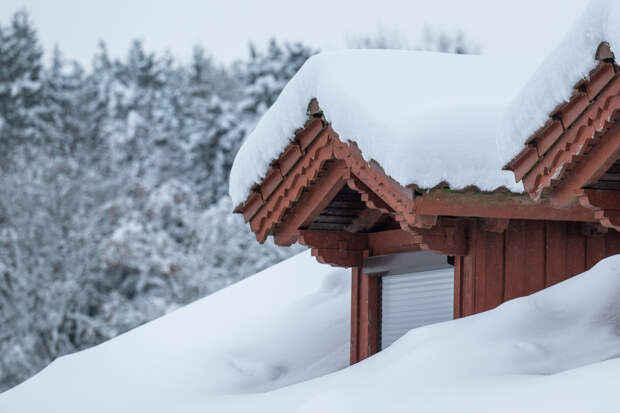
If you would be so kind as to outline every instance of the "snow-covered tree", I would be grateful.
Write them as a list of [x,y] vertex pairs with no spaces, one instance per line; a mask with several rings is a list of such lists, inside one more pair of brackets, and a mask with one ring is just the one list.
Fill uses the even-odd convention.
[[243,65],[242,72],[243,96],[240,107],[244,113],[254,115],[261,115],[273,104],[288,81],[299,69],[308,58],[317,52],[301,43],[288,43],[281,44],[272,38],[265,50],[261,50],[255,44],[250,44],[250,57]]
[[242,216],[230,214],[233,207],[230,197],[225,197],[205,211],[198,222],[199,249],[204,255],[205,260],[210,266],[209,272],[203,275],[209,280],[211,288],[219,289],[289,257],[293,254],[302,251],[303,248],[297,245],[288,248],[278,247],[270,239],[264,244],[257,243],[255,236],[244,222]]
[[403,32],[383,26],[379,26],[374,33],[354,36],[348,39],[348,46],[354,49],[398,49],[428,51],[458,54],[477,54],[480,50],[478,45],[466,37],[463,31],[440,31],[426,27],[423,31],[420,39],[413,43]]
[[433,51],[445,53],[462,54],[478,54],[480,50],[479,46],[474,42],[467,38],[463,31],[449,32],[439,31],[426,27],[421,42],[417,45],[416,49],[421,50]]
[[7,26],[0,26],[0,144],[3,173],[0,182],[0,326],[0,390],[16,384],[59,356],[92,346],[251,274],[286,257],[296,251],[258,244],[240,217],[231,215],[232,205],[226,194],[229,169],[241,140],[312,51],[301,45],[271,42],[265,52],[253,47],[249,59],[228,67],[216,65],[201,48],[196,48],[191,63],[181,66],[171,56],[148,53],[140,42],[133,43],[125,59],[111,59],[102,43],[89,72],[54,50],[50,65],[44,65],[38,40],[26,13],[19,12]]
[[15,385],[59,356],[92,346],[256,272],[299,251],[299,247],[283,249],[268,242],[260,246],[241,217],[231,214],[233,206],[227,195],[229,170],[240,144],[267,108],[274,102],[285,85],[314,51],[300,43],[269,42],[264,49],[252,45],[248,57],[230,65],[220,65],[198,46],[190,62],[181,63],[170,56],[149,52],[140,41],[132,44],[126,57],[113,59],[101,43],[88,70],[68,60],[56,49],[45,65],[36,32],[24,11],[0,26],[0,327],[0,391]]
[[11,23],[0,28],[0,170],[7,168],[11,159],[10,154],[17,149],[24,151],[30,150],[32,145],[37,144],[40,137],[41,85],[42,59],[42,50],[38,42],[36,33],[30,22],[27,13],[20,11],[14,15]]

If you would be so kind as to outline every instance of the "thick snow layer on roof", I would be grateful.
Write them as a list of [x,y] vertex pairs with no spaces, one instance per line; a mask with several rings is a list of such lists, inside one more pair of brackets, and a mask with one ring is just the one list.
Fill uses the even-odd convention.
[[616,0],[593,0],[557,47],[544,61],[510,106],[505,116],[504,125],[498,139],[498,146],[502,162],[507,163],[523,149],[526,139],[543,126],[556,106],[570,99],[575,85],[582,79],[587,78],[590,71],[596,67],[595,53],[600,43],[607,41],[616,52],[616,56],[620,54],[620,2]]
[[[445,412],[449,411],[504,412],[615,412],[618,408],[617,386],[620,381],[620,255],[602,261],[590,271],[528,297],[512,300],[493,310],[478,315],[413,330],[384,351],[352,367],[305,382],[289,385],[345,366],[347,355],[349,292],[347,272],[316,264],[307,252],[196,303],[95,348],[59,360],[21,386],[0,395],[0,412],[30,413],[189,412],[368,412]],[[265,393],[257,391],[281,388]]]
[[236,158],[231,172],[230,193],[235,205],[245,200],[252,185],[261,181],[267,171],[269,163],[277,157],[307,120],[306,110],[311,99],[316,98],[326,118],[344,141],[356,141],[366,160],[376,159],[390,175],[402,184],[416,184],[423,188],[431,188],[444,181],[457,190],[473,184],[483,190],[492,190],[504,186],[515,192],[522,192],[522,184],[515,184],[513,174],[503,170],[496,146],[497,135],[504,111],[535,69],[529,60],[502,57],[470,56],[424,52],[385,50],[357,50],[351,51],[323,53],[310,58],[293,78],[245,141]]

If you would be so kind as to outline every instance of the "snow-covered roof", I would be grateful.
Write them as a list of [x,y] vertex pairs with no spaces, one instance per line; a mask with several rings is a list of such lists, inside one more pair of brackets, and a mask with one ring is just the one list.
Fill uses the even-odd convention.
[[620,371],[620,320],[620,256],[607,258],[585,273],[534,294],[504,303],[495,309],[477,315],[414,329],[388,348],[354,366],[320,377],[346,366],[348,357],[349,289],[347,271],[320,265],[306,252],[228,288],[94,348],[61,358],[30,380],[0,395],[0,412],[98,413],[151,412],[293,412],[412,412],[480,411],[485,412],[617,412]]
[[422,188],[431,188],[443,182],[456,190],[473,185],[482,190],[493,190],[503,186],[515,192],[522,192],[522,185],[515,182],[512,172],[502,171],[503,163],[497,153],[496,138],[505,110],[526,82],[535,67],[526,59],[387,50],[354,50],[319,54],[309,59],[289,83],[246,140],[237,155],[231,172],[230,194],[235,204],[244,202],[252,186],[263,179],[270,164],[294,137],[294,132],[303,126],[307,118],[307,106],[315,97],[327,120],[343,141],[351,140],[357,143],[367,161],[374,159],[395,179],[404,185],[415,184]]
[[559,105],[568,101],[573,93],[575,85],[588,76],[598,63],[595,59],[595,51],[602,42],[608,42],[612,49],[620,46],[620,2],[616,0],[593,0],[556,48],[547,57],[510,105],[504,116],[504,124],[498,136],[498,147],[502,162],[507,163],[522,150],[526,140],[545,124],[553,110]]
[[616,0],[593,0],[557,47],[538,68],[533,65],[534,59],[458,55],[405,51],[352,51],[324,53],[309,59],[248,137],[238,154],[231,172],[230,194],[237,205],[246,199],[252,186],[263,179],[269,165],[293,138],[295,130],[304,125],[309,100],[316,98],[327,120],[342,139],[356,142],[367,160],[374,159],[402,185],[415,184],[421,188],[430,188],[445,182],[453,189],[475,186],[482,190],[493,190],[503,186],[514,192],[523,192],[522,182],[516,183],[514,175],[501,169],[523,151],[527,140],[545,125],[553,111],[573,96],[575,86],[597,66],[595,51],[602,42],[608,42],[612,49],[620,43],[620,3]]

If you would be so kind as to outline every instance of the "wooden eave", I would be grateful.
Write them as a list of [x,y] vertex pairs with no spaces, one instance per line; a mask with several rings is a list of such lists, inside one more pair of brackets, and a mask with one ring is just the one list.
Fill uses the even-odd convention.
[[514,172],[516,181],[522,181],[526,191],[532,199],[548,198],[553,205],[561,206],[577,200],[583,207],[591,210],[603,227],[619,229],[610,216],[616,213],[611,211],[606,212],[589,199],[589,194],[600,203],[603,196],[613,196],[607,193],[582,189],[599,178],[620,157],[620,127],[617,122],[620,117],[620,70],[616,63],[609,44],[603,42],[596,51],[596,58],[599,62],[586,79],[576,83],[571,99],[555,108],[545,125],[527,140],[524,149],[504,167]]
[[[451,255],[465,255],[467,250],[466,229],[468,219],[479,218],[487,220],[491,230],[501,230],[508,219],[525,219],[596,222],[594,212],[576,202],[559,208],[548,201],[536,201],[525,195],[498,190],[489,194],[473,189],[460,192],[439,188],[419,193],[412,188],[404,186],[389,176],[377,162],[365,160],[356,144],[342,141],[329,123],[319,116],[313,116],[271,165],[264,179],[252,189],[246,201],[236,207],[235,212],[243,214],[259,242],[264,242],[270,234],[278,245],[289,245],[299,242],[310,247],[319,261],[341,266],[355,266],[361,263],[364,254],[383,254],[420,249],[431,250]],[[312,222],[345,186],[360,194],[366,210],[345,231],[329,231],[312,229]],[[376,232],[368,229],[383,216],[389,216],[399,228]]]

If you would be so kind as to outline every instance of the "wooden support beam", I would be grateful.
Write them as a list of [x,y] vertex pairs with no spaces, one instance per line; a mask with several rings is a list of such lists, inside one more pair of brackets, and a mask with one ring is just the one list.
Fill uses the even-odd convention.
[[300,230],[298,241],[302,244],[312,248],[318,248],[340,250],[363,251],[368,249],[368,234],[362,233],[352,233],[341,231]]
[[363,261],[363,251],[353,251],[319,248],[311,248],[311,255],[316,258],[317,261],[323,264],[328,264],[337,267],[350,268],[362,265]]
[[298,242],[311,248],[311,253],[319,262],[341,267],[354,267],[363,265],[363,254],[368,248],[368,239],[367,234],[332,231],[308,230],[299,230]]
[[591,211],[576,203],[560,207],[552,205],[550,200],[544,199],[537,201],[532,200],[529,196],[506,193],[460,193],[438,189],[415,198],[417,214],[462,217],[473,217],[503,219],[520,219],[589,222],[597,221]]
[[453,220],[444,219],[433,229],[421,229],[414,232],[399,229],[370,233],[351,233],[342,231],[298,230],[298,242],[312,248],[312,253],[320,262],[343,267],[362,266],[364,251],[369,251],[373,255],[385,255],[411,251],[428,250],[447,255],[465,255],[467,251],[467,240],[466,235],[467,221],[459,219]]
[[462,220],[458,220],[447,224],[441,223],[435,227],[428,229],[417,229],[413,232],[400,229],[372,233],[368,234],[368,247],[372,251],[372,255],[379,255],[392,254],[401,252],[421,250],[430,250],[441,254],[452,255],[463,255],[467,254],[466,222]]
[[368,246],[371,251],[372,255],[383,255],[411,251],[416,251],[421,250],[420,244],[422,240],[420,237],[410,232],[407,232],[401,229],[394,229],[396,230],[391,230],[373,233],[368,233]]

